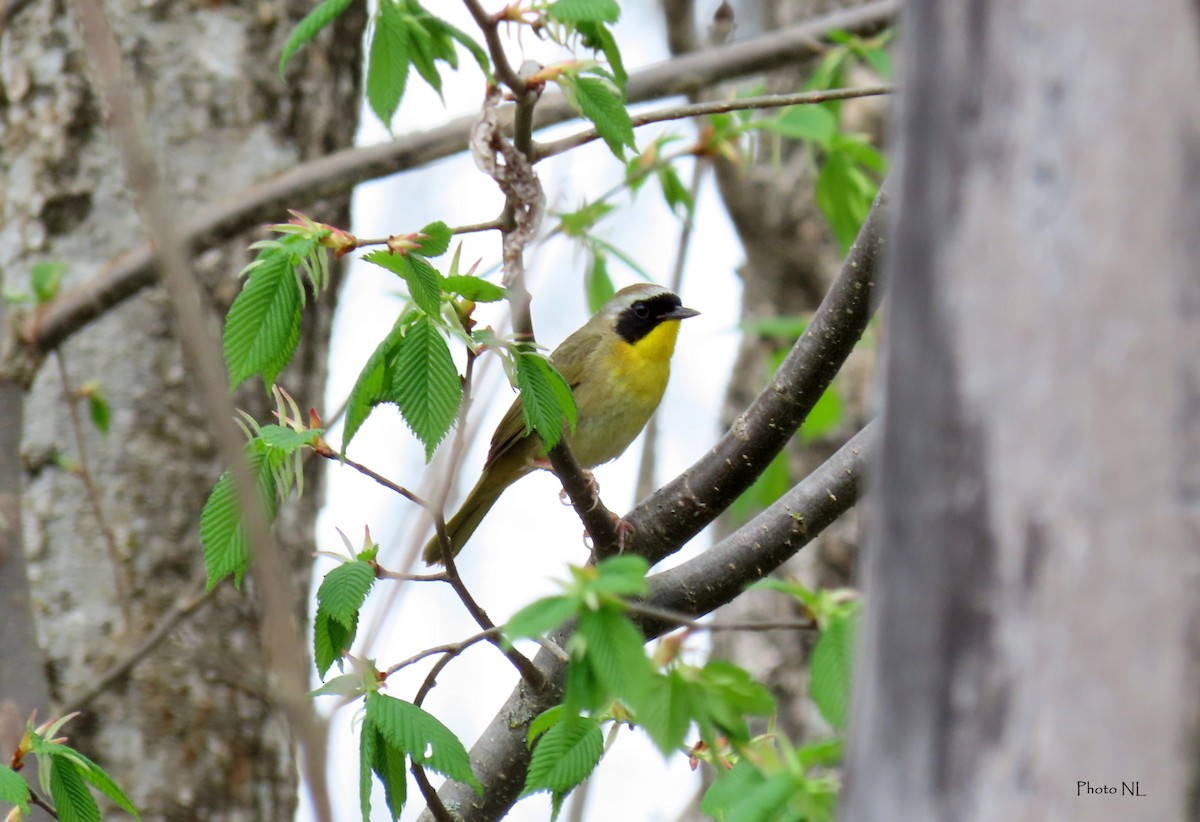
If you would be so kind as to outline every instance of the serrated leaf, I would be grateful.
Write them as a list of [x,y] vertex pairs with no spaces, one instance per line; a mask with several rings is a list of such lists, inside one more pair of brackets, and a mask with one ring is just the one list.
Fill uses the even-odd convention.
[[596,569],[597,575],[584,586],[585,590],[623,596],[633,596],[649,594],[650,590],[645,578],[650,566],[645,558],[634,554],[628,554],[608,558],[599,564]]
[[810,666],[811,674],[810,696],[826,720],[836,729],[844,731],[851,689],[856,617],[851,614],[833,618],[819,637],[813,650]]
[[30,812],[28,801],[30,794],[29,787],[25,780],[15,771],[10,767],[0,764],[0,802],[16,806],[27,816]]
[[636,707],[651,685],[651,668],[644,649],[645,637],[624,614],[611,607],[603,607],[595,611],[584,609],[579,616],[579,633],[586,641],[586,657],[598,680],[612,694]]
[[557,724],[561,720],[564,710],[564,705],[557,705],[541,713],[531,722],[527,731],[527,745],[532,747],[533,742],[550,728]]
[[516,612],[504,626],[504,635],[509,640],[526,637],[537,638],[555,629],[576,614],[578,607],[577,599],[560,596],[552,596],[537,600]]
[[586,644],[580,634],[574,634],[568,648],[574,651],[567,671],[563,702],[564,708],[568,713],[574,714],[584,711],[595,711],[602,707],[610,698],[606,690],[594,673],[586,655]]
[[364,256],[363,259],[399,275],[404,279],[414,302],[429,316],[438,316],[440,312],[442,277],[423,257],[414,253],[403,255],[385,250],[378,250]]
[[442,287],[446,292],[456,294],[466,299],[479,303],[487,303],[500,301],[507,296],[507,290],[496,284],[472,275],[456,275],[443,277]]
[[335,662],[339,662],[352,645],[356,635],[357,625],[357,612],[349,627],[331,619],[326,611],[318,609],[314,622],[314,663],[322,679]]
[[562,438],[564,427],[574,432],[578,411],[570,386],[547,358],[533,350],[519,350],[516,355],[517,377],[518,387],[521,393],[523,417],[526,431],[536,430],[541,437],[547,451],[555,446]]
[[367,696],[367,718],[389,745],[406,753],[415,761],[443,775],[472,786],[480,793],[483,789],[471,770],[469,754],[455,735],[438,720],[415,705],[376,692]]
[[404,752],[389,745],[373,722],[364,722],[363,734],[371,733],[375,736],[372,754],[372,769],[385,788],[385,800],[393,821],[399,819],[406,801],[407,777]]
[[31,278],[31,284],[37,304],[45,304],[56,298],[60,290],[62,278],[66,271],[66,264],[59,262],[39,262],[32,265]]
[[261,374],[265,384],[269,387],[294,354],[299,339],[303,293],[295,271],[309,249],[297,241],[295,251],[278,245],[272,245],[262,250],[245,284],[227,314],[223,337],[224,351],[232,389],[254,374]]
[[[239,586],[252,557],[231,472],[227,471],[219,478],[202,511],[199,527],[208,577],[207,587],[211,590],[217,583],[232,573],[235,577],[235,584]],[[273,471],[276,466],[261,445],[256,447],[251,442],[247,457],[250,474],[254,479],[269,522],[273,520],[277,509],[276,487]]]
[[543,734],[534,748],[522,797],[541,791],[566,792],[578,785],[592,772],[602,756],[604,740],[598,722],[590,717],[568,716]]
[[99,822],[100,814],[98,806],[87,787],[77,765],[65,755],[53,755],[51,759],[50,790],[58,817],[63,822]]
[[318,609],[328,615],[330,619],[349,630],[358,622],[358,614],[376,578],[374,569],[367,562],[345,562],[330,570],[325,576],[317,592]]
[[261,427],[258,432],[258,437],[268,448],[280,452],[280,455],[290,455],[310,444],[319,434],[319,430],[298,431],[280,425],[270,424]]
[[636,148],[632,122],[619,93],[601,79],[581,76],[573,78],[571,85],[575,101],[582,115],[594,124],[599,134],[616,157],[623,160],[626,146]]
[[705,793],[699,808],[703,813],[718,819],[733,819],[732,810],[739,802],[752,795],[766,783],[766,776],[747,759],[742,759],[730,770],[723,773],[718,772],[718,777]]
[[745,715],[770,715],[775,709],[774,699],[766,688],[754,681],[745,669],[721,660],[711,660],[695,674],[697,709],[695,718],[700,725],[703,735],[712,736],[715,729],[736,740],[745,741],[750,738],[745,719]]
[[371,808],[372,778],[375,747],[378,743],[378,733],[365,719],[360,727],[359,766],[359,801],[362,818],[362,822],[371,822]]
[[418,319],[408,331],[399,348],[391,390],[406,423],[424,445],[427,462],[454,422],[462,396],[462,385],[446,341],[432,320],[424,317]]
[[763,128],[773,133],[792,139],[813,141],[824,147],[828,148],[837,129],[837,120],[833,113],[823,106],[817,105],[803,105],[787,108],[777,117],[763,122]]
[[584,46],[595,51],[602,51],[613,73],[614,78],[619,88],[624,94],[628,81],[628,77],[618,45],[610,30],[601,22],[581,22],[576,24],[576,29],[580,33]]
[[620,18],[620,7],[616,0],[557,0],[546,9],[547,16],[551,19],[564,23],[596,22],[607,23],[614,23]]
[[390,129],[391,121],[403,97],[407,81],[410,58],[409,36],[404,18],[397,5],[391,0],[381,0],[375,19],[369,54],[366,83],[366,95],[373,111],[384,126]]
[[445,253],[448,249],[453,236],[451,229],[443,221],[435,221],[425,226],[420,230],[420,234],[427,235],[422,239],[418,240],[420,254],[425,257],[436,257]]
[[585,287],[588,309],[593,314],[599,311],[615,293],[615,288],[607,269],[607,257],[601,249],[593,249],[592,262],[585,279]]
[[139,813],[128,798],[116,783],[100,766],[78,751],[72,751],[72,755],[84,780],[88,782],[110,800],[137,819],[141,818]]
[[673,670],[663,675],[655,676],[652,685],[647,691],[638,708],[636,718],[637,723],[651,738],[666,757],[678,750],[686,737],[694,708],[690,685],[677,671]]
[[305,44],[314,38],[320,31],[331,23],[350,6],[352,0],[325,0],[303,18],[293,31],[284,47],[280,60],[279,68],[280,78],[283,79],[286,67],[292,56]]
[[657,175],[664,198],[670,210],[676,215],[680,215],[680,206],[682,206],[684,215],[691,212],[694,206],[691,193],[683,183],[675,169],[669,165],[660,168]]
[[348,399],[343,437],[342,450],[343,456],[349,444],[376,404],[388,400],[391,393],[391,382],[388,366],[397,354],[407,326],[398,322],[392,330],[376,348],[361,371]]
[[484,48],[467,34],[459,29],[439,18],[432,18],[434,22],[425,24],[428,26],[433,25],[441,29],[450,37],[466,48],[470,52],[487,79],[490,83],[494,79],[492,75],[489,56]]

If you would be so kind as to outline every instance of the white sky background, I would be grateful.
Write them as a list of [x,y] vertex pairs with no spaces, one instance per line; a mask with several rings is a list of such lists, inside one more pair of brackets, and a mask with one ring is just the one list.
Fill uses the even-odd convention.
[[[740,286],[733,272],[743,257],[710,177],[703,182],[682,293],[683,303],[703,313],[682,325],[671,382],[659,414],[658,484],[676,475],[703,454],[719,436],[717,417],[736,351]],[[554,581],[568,577],[566,565],[586,562],[581,525],[573,510],[558,503],[559,484],[549,472],[536,472],[507,491],[461,555],[457,564],[471,592],[498,625],[533,599],[558,591]],[[477,170],[468,155],[459,155],[427,168],[362,185],[355,192],[352,231],[362,238],[409,232],[439,218],[451,226],[485,221],[498,216],[504,201],[493,181]],[[381,581],[367,600],[353,654],[375,659],[380,670],[433,645],[461,640],[479,630],[447,585]],[[674,819],[700,784],[681,754],[665,761],[640,732],[625,729],[600,765],[589,794],[587,819],[638,822]],[[327,501],[317,522],[321,550],[344,552],[336,527],[361,546],[364,524],[380,544],[379,562],[397,571],[411,548],[419,509],[351,469],[329,465]],[[368,356],[390,328],[404,301],[402,281],[381,268],[356,261],[351,265],[335,323],[325,409],[340,408]],[[469,748],[515,686],[517,673],[494,648],[483,642],[450,663],[423,706],[453,730]],[[588,318],[583,286],[586,255],[561,237],[526,251],[533,317],[539,341],[552,348]],[[602,221],[597,232],[638,261],[659,283],[668,284],[675,258],[680,223],[666,208],[656,181],[647,181],[634,205]],[[400,484],[418,489],[425,469],[423,449],[390,405],[377,409],[350,445],[349,455]],[[394,128],[396,135],[431,128],[453,117],[477,111],[483,95],[483,77],[471,58],[460,50],[460,72],[443,72],[445,106],[413,70]],[[600,141],[537,166],[550,210],[571,210],[620,182],[624,170]],[[490,433],[514,397],[493,356],[477,362],[473,418],[481,420],[479,437],[465,458],[447,516],[480,473]],[[337,820],[359,820],[356,704],[338,711],[331,724],[329,771]],[[649,0],[625,3],[616,33],[628,70],[668,58],[660,10]],[[606,504],[619,513],[631,508],[642,438],[619,459],[595,472]],[[497,232],[463,237],[462,268],[481,258],[480,272],[498,264],[500,248]],[[411,700],[436,657],[389,677],[387,694]],[[522,53],[508,40],[514,66],[527,58],[549,62],[562,58],[524,30]],[[508,820],[548,820],[550,803],[544,794],[518,802]],[[479,39],[475,27],[459,3],[434,3],[430,7]],[[389,137],[374,115],[366,111],[358,143],[375,144]],[[618,288],[641,279],[611,257],[609,269]],[[503,304],[476,309],[481,326],[504,322]],[[405,819],[414,819],[424,804],[411,778]],[[387,819],[381,787],[376,785],[372,818]],[[537,135],[543,140],[581,129],[577,123]],[[650,127],[636,131],[639,147],[663,131]],[[711,543],[703,533],[680,556],[687,557]],[[691,123],[667,124],[670,133],[693,135]],[[332,560],[319,560],[316,580],[332,566]],[[678,167],[685,184],[691,177],[690,165]],[[340,426],[327,437],[336,447],[340,442]],[[313,818],[304,801],[298,820]],[[317,705],[327,710],[333,698],[321,698]],[[434,260],[443,271],[450,256]]]

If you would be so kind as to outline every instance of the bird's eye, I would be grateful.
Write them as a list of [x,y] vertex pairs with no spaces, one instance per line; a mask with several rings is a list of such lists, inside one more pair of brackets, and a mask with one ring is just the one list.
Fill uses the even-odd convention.
[[649,309],[647,305],[643,303],[637,303],[633,306],[633,310],[636,317],[644,319],[649,316]]

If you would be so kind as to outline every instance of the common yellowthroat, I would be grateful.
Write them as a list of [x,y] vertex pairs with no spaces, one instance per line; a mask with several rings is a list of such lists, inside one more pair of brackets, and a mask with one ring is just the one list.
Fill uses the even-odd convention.
[[[697,315],[697,311],[682,306],[680,298],[664,287],[639,283],[619,290],[588,322],[565,339],[551,354],[551,361],[571,386],[578,409],[576,430],[566,438],[580,465],[587,469],[609,461],[622,454],[647,423],[664,395],[681,320]],[[526,436],[521,401],[518,396],[495,431],[482,475],[456,514],[446,524],[453,553],[457,556],[493,505],[510,485],[539,467],[545,467],[543,441],[534,431]],[[442,548],[436,536],[424,547],[423,558],[429,564],[442,563]]]

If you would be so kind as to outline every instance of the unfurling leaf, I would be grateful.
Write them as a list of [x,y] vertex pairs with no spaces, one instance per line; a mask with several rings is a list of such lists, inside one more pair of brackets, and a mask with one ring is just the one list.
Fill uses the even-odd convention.
[[375,570],[369,563],[360,561],[343,563],[329,571],[324,578],[317,592],[318,610],[328,614],[331,619],[348,629],[357,623],[358,613],[375,580]]
[[517,383],[521,393],[523,416],[527,433],[535,429],[542,439],[547,451],[552,448],[561,440],[565,427],[574,430],[577,416],[577,408],[571,388],[546,357],[534,350],[528,349],[516,352]]
[[[241,514],[241,508],[231,472],[227,470],[219,479],[203,508],[200,520],[200,533],[205,559],[208,579],[207,586],[210,589],[227,576],[233,575],[238,586],[251,561],[251,552]],[[279,464],[260,441],[252,441],[247,447],[247,462],[269,522],[275,516],[277,501],[274,473]]]
[[558,79],[569,99],[573,99],[580,113],[595,125],[597,131],[613,153],[619,159],[623,159],[626,147],[636,148],[632,122],[619,92],[604,80],[594,77],[572,77],[564,75]]
[[387,129],[403,96],[407,81],[410,58],[409,36],[403,15],[394,0],[381,0],[374,22],[374,29],[370,46],[366,85],[366,95],[373,111]]

